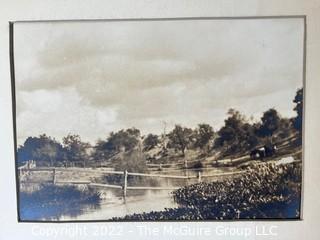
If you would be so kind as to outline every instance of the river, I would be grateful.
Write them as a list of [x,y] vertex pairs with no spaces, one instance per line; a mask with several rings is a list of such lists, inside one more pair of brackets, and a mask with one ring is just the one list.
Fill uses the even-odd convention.
[[[32,209],[30,217],[31,218],[35,216],[41,216],[41,219],[28,219],[31,220],[75,221],[86,221],[109,220],[114,217],[123,217],[126,215],[130,214],[165,210],[165,208],[174,208],[178,206],[175,202],[171,193],[174,190],[127,190],[127,194],[126,201],[123,200],[123,194],[121,189],[97,188],[97,189],[101,194],[101,201],[97,203],[81,205],[76,204],[68,205],[68,209],[52,209],[46,212],[43,208],[37,209]],[[188,179],[161,179],[157,179],[158,183],[158,186],[165,187],[180,187],[198,182],[198,178]],[[164,170],[158,174],[169,175],[180,175],[197,176],[198,172],[197,170],[188,170],[186,173],[185,170],[180,170],[168,171]],[[201,173],[204,175],[229,172],[235,169],[227,168],[212,168],[210,169],[204,169]],[[217,179],[216,177],[214,178],[203,178],[202,181],[211,181]],[[43,211],[37,215],[35,211]],[[147,182],[145,186],[149,186]]]

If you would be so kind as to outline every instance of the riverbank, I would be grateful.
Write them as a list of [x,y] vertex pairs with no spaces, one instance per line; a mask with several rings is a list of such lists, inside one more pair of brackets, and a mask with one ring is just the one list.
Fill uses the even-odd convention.
[[113,218],[113,220],[126,220],[139,221],[162,220],[221,220],[244,219],[299,219],[300,215],[301,187],[301,162],[294,162],[294,163],[278,165],[271,163],[261,165],[251,166],[245,174],[236,178],[223,180],[209,183],[202,182],[181,188],[173,192],[174,199],[179,205],[179,207],[166,209],[165,211],[155,211],[147,213],[128,215],[122,218]]

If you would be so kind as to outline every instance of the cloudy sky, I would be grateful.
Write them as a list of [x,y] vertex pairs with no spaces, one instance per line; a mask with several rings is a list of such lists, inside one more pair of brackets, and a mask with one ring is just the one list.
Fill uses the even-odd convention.
[[14,46],[16,79],[18,144],[21,144],[29,136],[37,136],[43,132],[60,140],[69,133],[80,134],[83,140],[94,143],[98,138],[106,138],[110,131],[116,131],[122,128],[137,127],[144,133],[160,133],[163,128],[163,121],[167,121],[169,129],[176,123],[191,127],[203,122],[211,124],[216,130],[222,126],[228,109],[232,107],[257,120],[261,117],[262,112],[272,107],[276,108],[285,118],[295,116],[292,100],[297,89],[302,86],[303,66],[303,19],[242,19],[235,20],[123,21],[70,22],[16,23],[14,27]]

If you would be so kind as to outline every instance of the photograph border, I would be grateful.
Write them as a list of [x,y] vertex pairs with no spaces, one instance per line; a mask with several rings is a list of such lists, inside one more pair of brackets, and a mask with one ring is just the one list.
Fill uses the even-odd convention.
[[[136,223],[150,222],[154,223],[161,222],[186,222],[190,223],[213,222],[260,222],[270,222],[303,221],[303,201],[305,178],[305,137],[306,91],[306,75],[307,39],[307,15],[271,15],[269,16],[236,16],[228,17],[230,16],[222,17],[184,17],[162,18],[114,18],[81,19],[43,20],[27,20],[9,21],[9,47],[10,69],[11,85],[12,107],[13,128],[14,148],[14,162],[15,172],[17,217],[18,223],[94,223],[109,222],[113,223],[130,222],[138,222]],[[267,218],[246,219],[228,220],[227,219],[221,220],[196,220],[198,221],[190,220],[154,220],[156,221],[144,220],[137,221],[131,220],[60,220],[56,221],[52,220],[22,220],[20,217],[20,204],[19,177],[17,160],[18,160],[17,152],[18,148],[17,143],[16,107],[16,94],[15,73],[14,50],[14,23],[37,23],[46,22],[50,23],[69,22],[121,22],[128,21],[126,22],[152,21],[175,21],[198,20],[241,20],[264,19],[292,19],[297,18],[303,19],[303,57],[302,61],[303,65],[302,85],[303,89],[303,107],[302,130],[302,179],[300,195],[300,214],[299,218],[291,219]]]

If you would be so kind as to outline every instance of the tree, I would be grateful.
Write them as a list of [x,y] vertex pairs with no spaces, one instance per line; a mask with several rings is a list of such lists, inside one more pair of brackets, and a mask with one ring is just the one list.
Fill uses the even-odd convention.
[[292,131],[292,128],[293,124],[292,119],[285,118],[281,118],[280,121],[279,131],[277,132],[279,132],[278,136],[283,139],[289,137]]
[[280,116],[279,116],[277,111],[273,108],[270,109],[263,113],[263,115],[261,118],[262,126],[261,124],[260,132],[261,136],[266,137],[270,137],[272,143],[272,135],[279,129],[280,123]]
[[146,151],[148,151],[152,149],[157,146],[160,142],[158,136],[153,134],[148,134],[146,138],[145,138],[143,142],[145,152]]
[[259,141],[259,140],[256,134],[256,124],[250,125],[252,124],[246,123],[242,126],[242,128],[241,145],[242,150],[250,150],[258,145]]
[[195,146],[201,148],[199,149],[204,149],[207,145],[207,148],[210,141],[213,137],[214,133],[213,128],[208,124],[199,124],[195,134],[196,138]]
[[228,112],[229,117],[225,121],[224,125],[218,132],[218,136],[215,140],[215,147],[225,147],[225,154],[233,154],[239,152],[243,152],[249,150],[258,144],[258,139],[256,135],[256,124],[252,124],[248,123],[247,118],[238,111],[234,109],[230,109]]
[[219,131],[218,133],[220,137],[219,138],[221,145],[225,145],[223,144],[225,143],[229,144],[236,139],[236,134],[237,136],[236,130],[230,126],[223,126]]
[[[148,168],[146,162],[146,158],[144,154],[139,150],[138,149],[134,149],[124,153],[120,156],[117,156],[117,160],[114,165],[114,169],[117,171],[125,171],[137,173],[144,173],[148,172]],[[136,176],[128,175],[127,180],[129,184],[148,185],[154,181],[145,178],[141,176]],[[115,184],[123,184],[123,176],[121,175],[108,175],[104,178],[108,183]]]
[[106,141],[104,141],[100,140],[97,144],[96,146],[96,150],[103,152],[105,156],[116,154],[123,150],[124,151],[129,151],[133,149],[138,145],[140,136],[140,132],[139,130],[134,128],[129,128],[131,129],[123,130],[123,129],[115,133],[113,132],[112,131]]
[[243,134],[243,130],[242,128],[245,122],[246,121],[244,116],[238,111],[234,109],[229,109],[228,113],[229,117],[225,120],[225,124],[224,125],[218,132],[219,138],[215,141],[218,143],[222,146],[226,146],[227,150],[235,151],[239,146],[241,142]]
[[54,166],[59,162],[63,162],[65,157],[62,145],[54,139],[43,134],[38,137],[28,137],[23,145],[19,146],[17,154],[18,156],[18,163],[21,164],[29,160],[35,160],[38,166],[44,165],[45,166]]
[[168,146],[169,146],[176,149],[176,150],[180,150],[182,152],[182,156],[185,156],[185,151],[188,145],[191,143],[192,139],[193,132],[192,129],[183,127],[179,125],[175,125],[175,127],[169,134],[169,141]]
[[295,110],[297,114],[296,118],[293,119],[293,124],[295,128],[296,129],[301,132],[302,128],[303,114],[303,88],[301,88],[297,90],[296,95],[293,101],[296,105],[294,108],[294,112]]
[[86,164],[86,162],[89,158],[88,149],[90,148],[90,144],[85,142],[82,142],[80,136],[78,135],[74,135],[70,134],[63,138],[63,142],[64,148],[66,152],[67,161],[73,162],[77,162],[82,161],[84,167]]
[[130,136],[134,136],[135,138],[139,138],[141,134],[139,129],[137,129],[133,127],[126,130],[126,131]]
[[91,155],[94,160],[97,160],[101,162],[109,158],[109,152],[105,150],[104,145],[105,147],[106,142],[100,139],[99,139],[96,144],[95,144],[93,153]]
[[119,171],[123,171],[126,170],[129,172],[146,172],[148,171],[146,163],[146,158],[144,154],[140,151],[136,149],[129,151],[122,155],[120,159],[116,162],[115,166],[115,170]]

